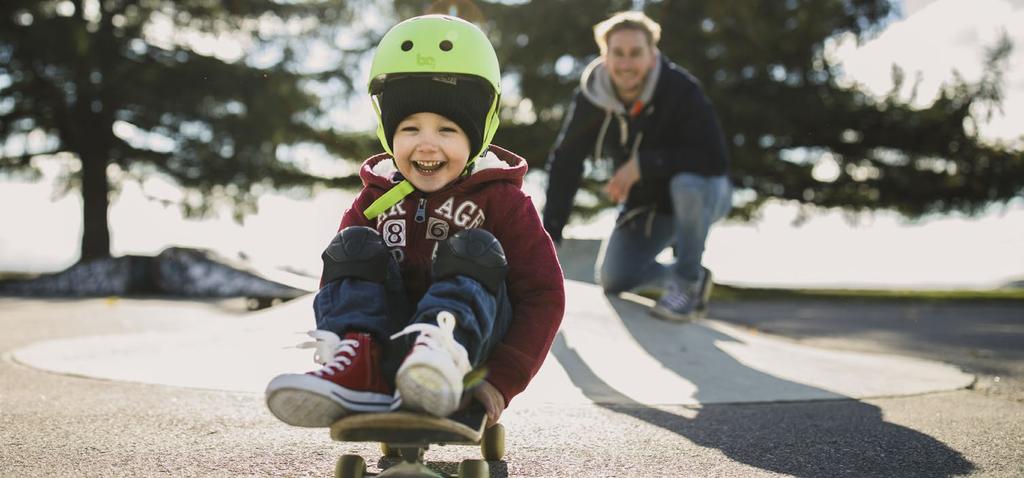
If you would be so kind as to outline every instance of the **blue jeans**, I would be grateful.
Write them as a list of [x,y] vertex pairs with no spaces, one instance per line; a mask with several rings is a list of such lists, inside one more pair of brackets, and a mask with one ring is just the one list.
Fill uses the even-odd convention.
[[385,369],[391,371],[386,378],[391,379],[399,363],[406,355],[415,337],[405,336],[391,343],[390,336],[402,330],[409,324],[422,322],[436,324],[435,315],[443,309],[453,313],[458,320],[454,334],[457,341],[467,349],[470,362],[474,367],[486,360],[508,330],[512,317],[512,310],[505,283],[500,286],[497,294],[492,294],[478,281],[462,275],[434,282],[414,308],[407,297],[398,264],[392,256],[389,261],[385,283],[381,283],[352,278],[332,281],[321,288],[313,301],[317,329],[331,331],[342,337],[349,331],[370,333],[379,344],[384,345]]
[[[670,279],[680,284],[692,284],[700,279],[701,261],[709,229],[714,222],[727,216],[731,208],[732,186],[727,176],[707,177],[683,172],[672,178],[669,185],[673,206],[673,214],[651,212],[638,214],[634,211],[622,211],[611,235],[604,244],[600,269],[597,280],[607,293],[615,293],[630,290],[642,286],[660,286]],[[676,262],[667,266],[656,261],[656,256],[668,246],[675,246]]]

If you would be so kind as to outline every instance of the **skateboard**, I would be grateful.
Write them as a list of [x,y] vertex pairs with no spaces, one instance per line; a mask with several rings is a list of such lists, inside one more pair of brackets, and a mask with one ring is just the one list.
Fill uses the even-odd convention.
[[336,421],[330,428],[331,438],[336,441],[353,442],[380,442],[384,457],[401,458],[401,462],[388,468],[376,475],[367,473],[365,460],[359,455],[345,454],[338,458],[335,469],[335,478],[361,478],[365,476],[376,476],[383,478],[396,478],[415,477],[442,478],[450,476],[427,468],[423,457],[430,445],[479,445],[483,459],[467,459],[462,461],[458,468],[457,478],[482,478],[490,476],[487,461],[500,460],[504,454],[504,428],[500,423],[486,429],[486,414],[481,406],[475,404],[446,418],[404,411],[384,413],[368,413],[349,416]]

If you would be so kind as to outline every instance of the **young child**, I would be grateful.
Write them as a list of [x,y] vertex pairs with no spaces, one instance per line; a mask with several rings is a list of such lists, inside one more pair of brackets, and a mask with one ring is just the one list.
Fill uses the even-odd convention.
[[410,409],[444,417],[461,407],[466,376],[483,377],[469,384],[471,395],[483,404],[490,423],[495,423],[511,399],[523,390],[541,366],[564,314],[563,277],[552,243],[521,184],[528,167],[522,158],[490,143],[498,125],[500,78],[497,57],[485,35],[472,24],[454,17],[428,14],[396,24],[381,40],[371,66],[370,93],[378,114],[378,135],[386,152],[367,159],[359,170],[364,187],[344,215],[338,233],[323,254],[324,271],[314,305],[317,329],[309,334],[316,339],[315,359],[323,368],[304,374],[285,374],[272,379],[266,391],[267,406],[280,420],[296,426],[325,427],[349,413]]

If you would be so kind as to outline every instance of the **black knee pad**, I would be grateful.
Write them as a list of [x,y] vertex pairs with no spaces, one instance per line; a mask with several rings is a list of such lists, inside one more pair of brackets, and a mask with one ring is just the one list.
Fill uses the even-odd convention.
[[322,255],[323,265],[322,284],[326,284],[332,281],[345,278],[356,278],[381,283],[385,281],[388,262],[390,255],[386,245],[380,235],[372,228],[360,226],[352,226],[344,229],[337,234]]
[[494,295],[507,276],[507,261],[501,244],[490,232],[480,229],[468,229],[459,232],[438,244],[433,263],[432,275],[435,281],[460,275],[468,276],[478,281]]

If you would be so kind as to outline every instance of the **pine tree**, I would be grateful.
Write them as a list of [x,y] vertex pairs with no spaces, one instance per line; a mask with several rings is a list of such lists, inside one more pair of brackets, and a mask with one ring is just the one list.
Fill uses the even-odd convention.
[[[699,80],[715,106],[729,141],[733,181],[753,198],[733,213],[750,216],[770,197],[797,201],[809,207],[840,208],[850,211],[895,210],[912,219],[928,213],[976,213],[993,203],[1005,202],[1024,192],[1024,153],[1010,145],[986,142],[977,133],[978,116],[998,105],[1001,93],[1001,73],[1012,47],[1007,40],[992,46],[984,77],[973,84],[957,78],[931,105],[921,108],[910,106],[913,98],[897,93],[904,89],[902,70],[895,68],[893,94],[878,99],[843,81],[841,66],[830,53],[830,45],[846,37],[864,41],[879,33],[894,17],[894,6],[886,0],[797,0],[754,2],[739,0],[689,1],[646,1],[645,12],[663,26],[660,51],[692,73]],[[581,71],[598,54],[590,27],[616,11],[631,9],[633,1],[564,0],[555,2],[489,3],[483,10],[505,74],[518,80],[519,91],[507,94],[506,119],[495,141],[524,153],[535,169],[543,166]],[[586,215],[611,205],[604,200],[577,209]],[[596,180],[584,181],[593,197],[602,198]],[[814,174],[815,165],[830,166],[834,174]]]
[[[374,145],[370,136],[337,133],[324,118],[337,99],[362,90],[362,81],[347,76],[363,53],[374,45],[372,36],[343,50],[335,46],[335,35],[352,23],[353,11],[366,6],[335,1],[280,2],[269,0],[211,2],[203,0],[6,0],[0,3],[0,143],[21,144],[30,135],[46,137],[32,147],[2,149],[0,172],[32,174],[37,155],[65,155],[81,164],[65,179],[68,190],[81,190],[84,206],[81,260],[109,256],[111,243],[106,210],[121,181],[159,174],[186,190],[182,206],[187,214],[203,214],[216,204],[231,204],[238,216],[254,209],[259,192],[268,188],[310,188],[317,184],[358,185],[357,177],[323,178],[310,174],[300,163],[279,155],[281,146],[312,143],[340,157],[359,157]],[[317,71],[306,59],[314,49],[329,53],[330,65]],[[237,52],[219,55],[212,45],[235,44]],[[311,85],[329,94],[314,94]]]

